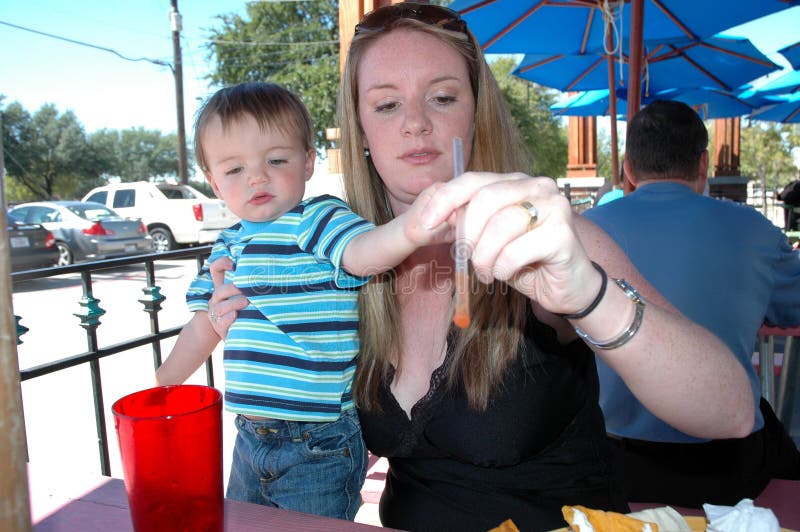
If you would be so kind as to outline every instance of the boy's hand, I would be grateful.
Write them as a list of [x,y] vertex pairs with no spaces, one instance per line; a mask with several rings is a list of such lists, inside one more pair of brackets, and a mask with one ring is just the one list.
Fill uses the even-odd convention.
[[214,290],[209,302],[208,317],[212,327],[218,336],[224,340],[230,326],[235,320],[237,316],[237,311],[246,308],[249,302],[234,284],[224,282],[225,272],[234,269],[233,263],[228,257],[221,257],[210,264],[209,268],[212,279]]
[[417,247],[443,243],[449,243],[455,241],[455,215],[433,227],[428,227],[422,220],[422,215],[437,190],[442,187],[445,183],[435,183],[420,193],[409,209],[398,217],[403,219],[404,234],[408,241]]

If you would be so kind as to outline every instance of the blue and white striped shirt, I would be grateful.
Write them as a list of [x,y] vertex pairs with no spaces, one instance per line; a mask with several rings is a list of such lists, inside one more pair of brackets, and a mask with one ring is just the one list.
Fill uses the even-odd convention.
[[342,200],[328,195],[305,200],[276,220],[260,223],[243,221],[221,232],[205,266],[192,283],[186,296],[190,311],[207,310],[213,287],[207,264],[227,255],[235,263],[235,270],[226,274],[226,282],[233,282],[250,301],[250,306],[239,312],[226,337],[224,355],[226,408],[236,413],[297,421],[327,422],[337,420],[342,412],[354,407],[351,390],[358,350],[357,319],[357,289],[369,279],[352,276],[340,268],[343,251],[352,238],[373,228],[373,224],[355,215]]

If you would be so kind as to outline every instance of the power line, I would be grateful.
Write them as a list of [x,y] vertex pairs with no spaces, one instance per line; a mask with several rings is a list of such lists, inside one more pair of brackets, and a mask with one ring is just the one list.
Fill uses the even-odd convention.
[[152,59],[144,57],[134,58],[125,56],[113,49],[84,42],[44,32],[0,20],[0,24],[37,34],[48,37],[68,42],[75,44],[92,48],[112,53],[122,59],[133,62],[144,61],[152,63],[161,66],[166,66],[173,70],[172,64],[167,62],[156,59]]

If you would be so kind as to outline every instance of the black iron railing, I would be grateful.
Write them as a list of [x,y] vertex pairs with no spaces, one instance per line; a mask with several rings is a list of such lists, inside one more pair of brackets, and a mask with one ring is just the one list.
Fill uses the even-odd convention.
[[[196,258],[198,270],[210,252],[210,245],[163,253],[127,257],[59,267],[12,273],[13,285],[26,281],[73,273],[80,273],[83,292],[80,302],[81,311],[75,313],[86,333],[87,351],[76,353],[44,364],[20,370],[20,382],[88,363],[90,368],[93,394],[93,402],[100,457],[100,470],[103,475],[110,476],[109,452],[99,359],[148,345],[152,347],[153,365],[156,370],[162,363],[161,342],[178,335],[183,325],[161,330],[159,323],[159,313],[165,297],[161,293],[161,288],[156,285],[155,263],[159,261],[192,258]],[[104,270],[133,265],[143,265],[146,277],[146,286],[142,289],[143,295],[138,301],[143,304],[145,312],[149,314],[150,334],[107,346],[100,346],[97,337],[97,329],[100,324],[100,318],[105,312],[93,294],[93,273]],[[209,386],[215,385],[211,357],[206,362],[206,378]],[[18,338],[26,333],[27,329],[19,325],[20,316],[16,316]]]

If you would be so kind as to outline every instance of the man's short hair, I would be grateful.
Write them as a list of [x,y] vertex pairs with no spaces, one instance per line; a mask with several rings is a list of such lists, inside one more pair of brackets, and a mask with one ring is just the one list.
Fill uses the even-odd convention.
[[655,100],[637,113],[629,124],[626,137],[626,156],[633,178],[637,181],[652,179],[681,179],[689,181],[695,180],[702,153],[708,148],[708,134],[704,123],[693,109],[682,102],[667,100]]

